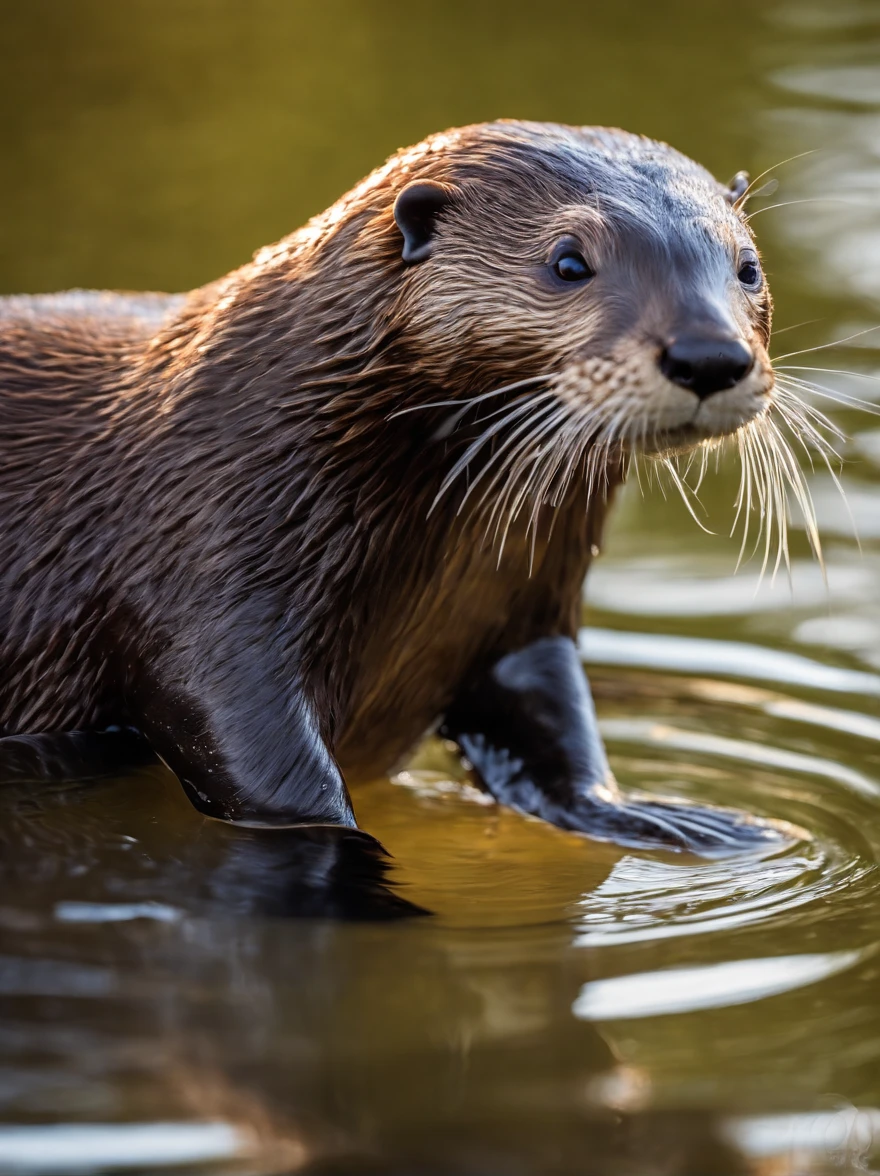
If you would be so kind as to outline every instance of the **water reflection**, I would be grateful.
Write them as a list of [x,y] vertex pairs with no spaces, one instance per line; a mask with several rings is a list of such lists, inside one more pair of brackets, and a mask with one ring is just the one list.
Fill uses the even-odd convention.
[[641,666],[699,674],[715,674],[832,692],[875,697],[880,693],[880,676],[826,665],[800,655],[744,643],[590,628],[582,631],[580,642],[582,651],[591,664],[626,666]]
[[620,860],[604,882],[579,902],[581,934],[574,941],[578,947],[605,947],[699,935],[729,933],[796,915],[802,908],[828,900],[852,887],[858,901],[869,899],[880,881],[876,867],[857,858],[840,846],[820,846],[813,842],[782,855],[744,862],[714,862],[710,866],[674,864],[626,857]]
[[733,1006],[759,1000],[824,980],[856,965],[864,957],[860,951],[851,951],[730,961],[689,968],[676,968],[588,982],[581,990],[572,1007],[573,1016],[583,1020],[599,1022],[658,1016]]
[[51,1173],[55,1176],[103,1169],[128,1170],[133,1168],[186,1166],[246,1156],[253,1150],[250,1139],[229,1125],[222,1123],[150,1123],[141,1125],[104,1124],[84,1125],[54,1125],[49,1128],[19,1127],[0,1128],[0,1162],[8,1173]]

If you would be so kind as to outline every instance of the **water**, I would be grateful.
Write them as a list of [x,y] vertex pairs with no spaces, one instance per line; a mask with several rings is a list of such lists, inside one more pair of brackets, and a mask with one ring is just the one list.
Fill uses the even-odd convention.
[[[880,425],[868,410],[817,400],[847,433],[845,481],[852,521],[826,472],[812,479],[828,565],[827,584],[799,527],[792,537],[792,576],[759,586],[755,561],[732,577],[739,544],[726,538],[738,473],[728,462],[701,490],[713,536],[699,531],[675,497],[629,487],[589,586],[582,640],[612,761],[622,783],[784,817],[810,830],[813,839],[778,854],[717,862],[624,852],[575,838],[485,803],[441,745],[424,747],[408,772],[357,791],[358,817],[394,854],[401,891],[437,915],[394,927],[260,921],[193,899],[212,852],[201,823],[167,772],[147,768],[126,779],[32,791],[5,786],[0,921],[0,1172],[289,1173],[661,1174],[865,1172],[880,1166]],[[322,208],[394,148],[448,125],[500,115],[614,123],[668,139],[724,176],[815,151],[778,169],[779,188],[756,220],[777,304],[775,354],[822,346],[880,323],[880,7],[874,3],[582,4],[381,5],[331,0],[323,4],[82,0],[70,6],[35,1],[0,8],[1,285],[6,291],[88,286],[182,289],[217,276]],[[880,404],[880,331],[787,362],[865,374],[801,373],[846,396]]]

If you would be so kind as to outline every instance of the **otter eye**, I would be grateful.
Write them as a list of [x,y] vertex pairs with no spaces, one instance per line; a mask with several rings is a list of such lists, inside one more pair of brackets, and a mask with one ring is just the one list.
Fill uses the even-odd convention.
[[740,260],[738,272],[738,279],[743,286],[752,289],[756,289],[760,287],[762,279],[760,267],[757,257],[753,254],[745,254]]
[[586,281],[594,276],[594,272],[580,253],[575,250],[567,250],[554,261],[554,270],[558,277],[568,282]]

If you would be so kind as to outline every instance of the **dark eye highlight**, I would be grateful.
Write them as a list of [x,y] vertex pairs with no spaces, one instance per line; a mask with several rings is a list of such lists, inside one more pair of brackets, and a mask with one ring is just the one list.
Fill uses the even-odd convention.
[[753,254],[744,254],[740,259],[737,275],[740,282],[744,287],[754,290],[759,289],[763,281],[759,262],[757,256]]
[[557,257],[553,265],[554,271],[558,277],[567,282],[582,282],[591,279],[595,273],[580,253],[573,249],[568,249]]

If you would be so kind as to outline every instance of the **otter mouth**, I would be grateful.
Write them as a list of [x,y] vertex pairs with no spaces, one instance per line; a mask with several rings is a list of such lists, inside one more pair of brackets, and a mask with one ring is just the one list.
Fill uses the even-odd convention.
[[772,388],[768,390],[747,407],[740,405],[734,410],[722,405],[714,419],[706,419],[704,412],[706,401],[696,405],[691,420],[664,425],[658,422],[651,432],[638,434],[624,442],[624,451],[633,454],[639,453],[649,456],[661,456],[681,454],[700,446],[712,447],[713,443],[719,443],[760,420],[769,413],[772,402]]
[[[576,483],[585,485],[588,497],[604,494],[643,455],[666,472],[695,519],[692,503],[706,470],[710,452],[730,441],[740,460],[741,478],[736,500],[734,530],[741,526],[743,537],[740,559],[763,546],[763,569],[788,561],[788,499],[794,502],[814,553],[821,561],[821,549],[812,501],[790,439],[823,461],[831,471],[839,456],[825,432],[841,436],[830,422],[777,380],[768,360],[760,363],[737,384],[702,396],[663,378],[645,350],[622,362],[607,358],[582,360],[558,371],[524,378],[465,400],[432,402],[403,412],[445,407],[454,409],[432,436],[446,442],[475,409],[471,433],[463,441],[434,498],[429,513],[456,487],[459,514],[469,504],[486,522],[486,536],[502,550],[513,521],[524,515],[534,534],[546,510],[560,507]],[[758,518],[758,535],[749,543],[749,519]],[[687,482],[695,454],[696,486]],[[770,556],[775,533],[776,556]]]
[[656,396],[643,399],[636,405],[630,404],[624,420],[619,420],[616,428],[598,431],[595,436],[596,444],[615,448],[624,455],[664,456],[684,453],[701,446],[709,447],[741,432],[767,416],[774,402],[772,384],[765,389],[732,389],[696,403],[690,394],[664,390]]
[[774,399],[775,376],[763,355],[740,376],[736,373],[722,373],[708,386],[680,372],[666,373],[654,347],[638,346],[621,357],[585,358],[567,366],[550,385],[558,400],[572,412],[600,445],[613,445],[627,452],[652,454],[684,450],[733,435],[767,412]]

